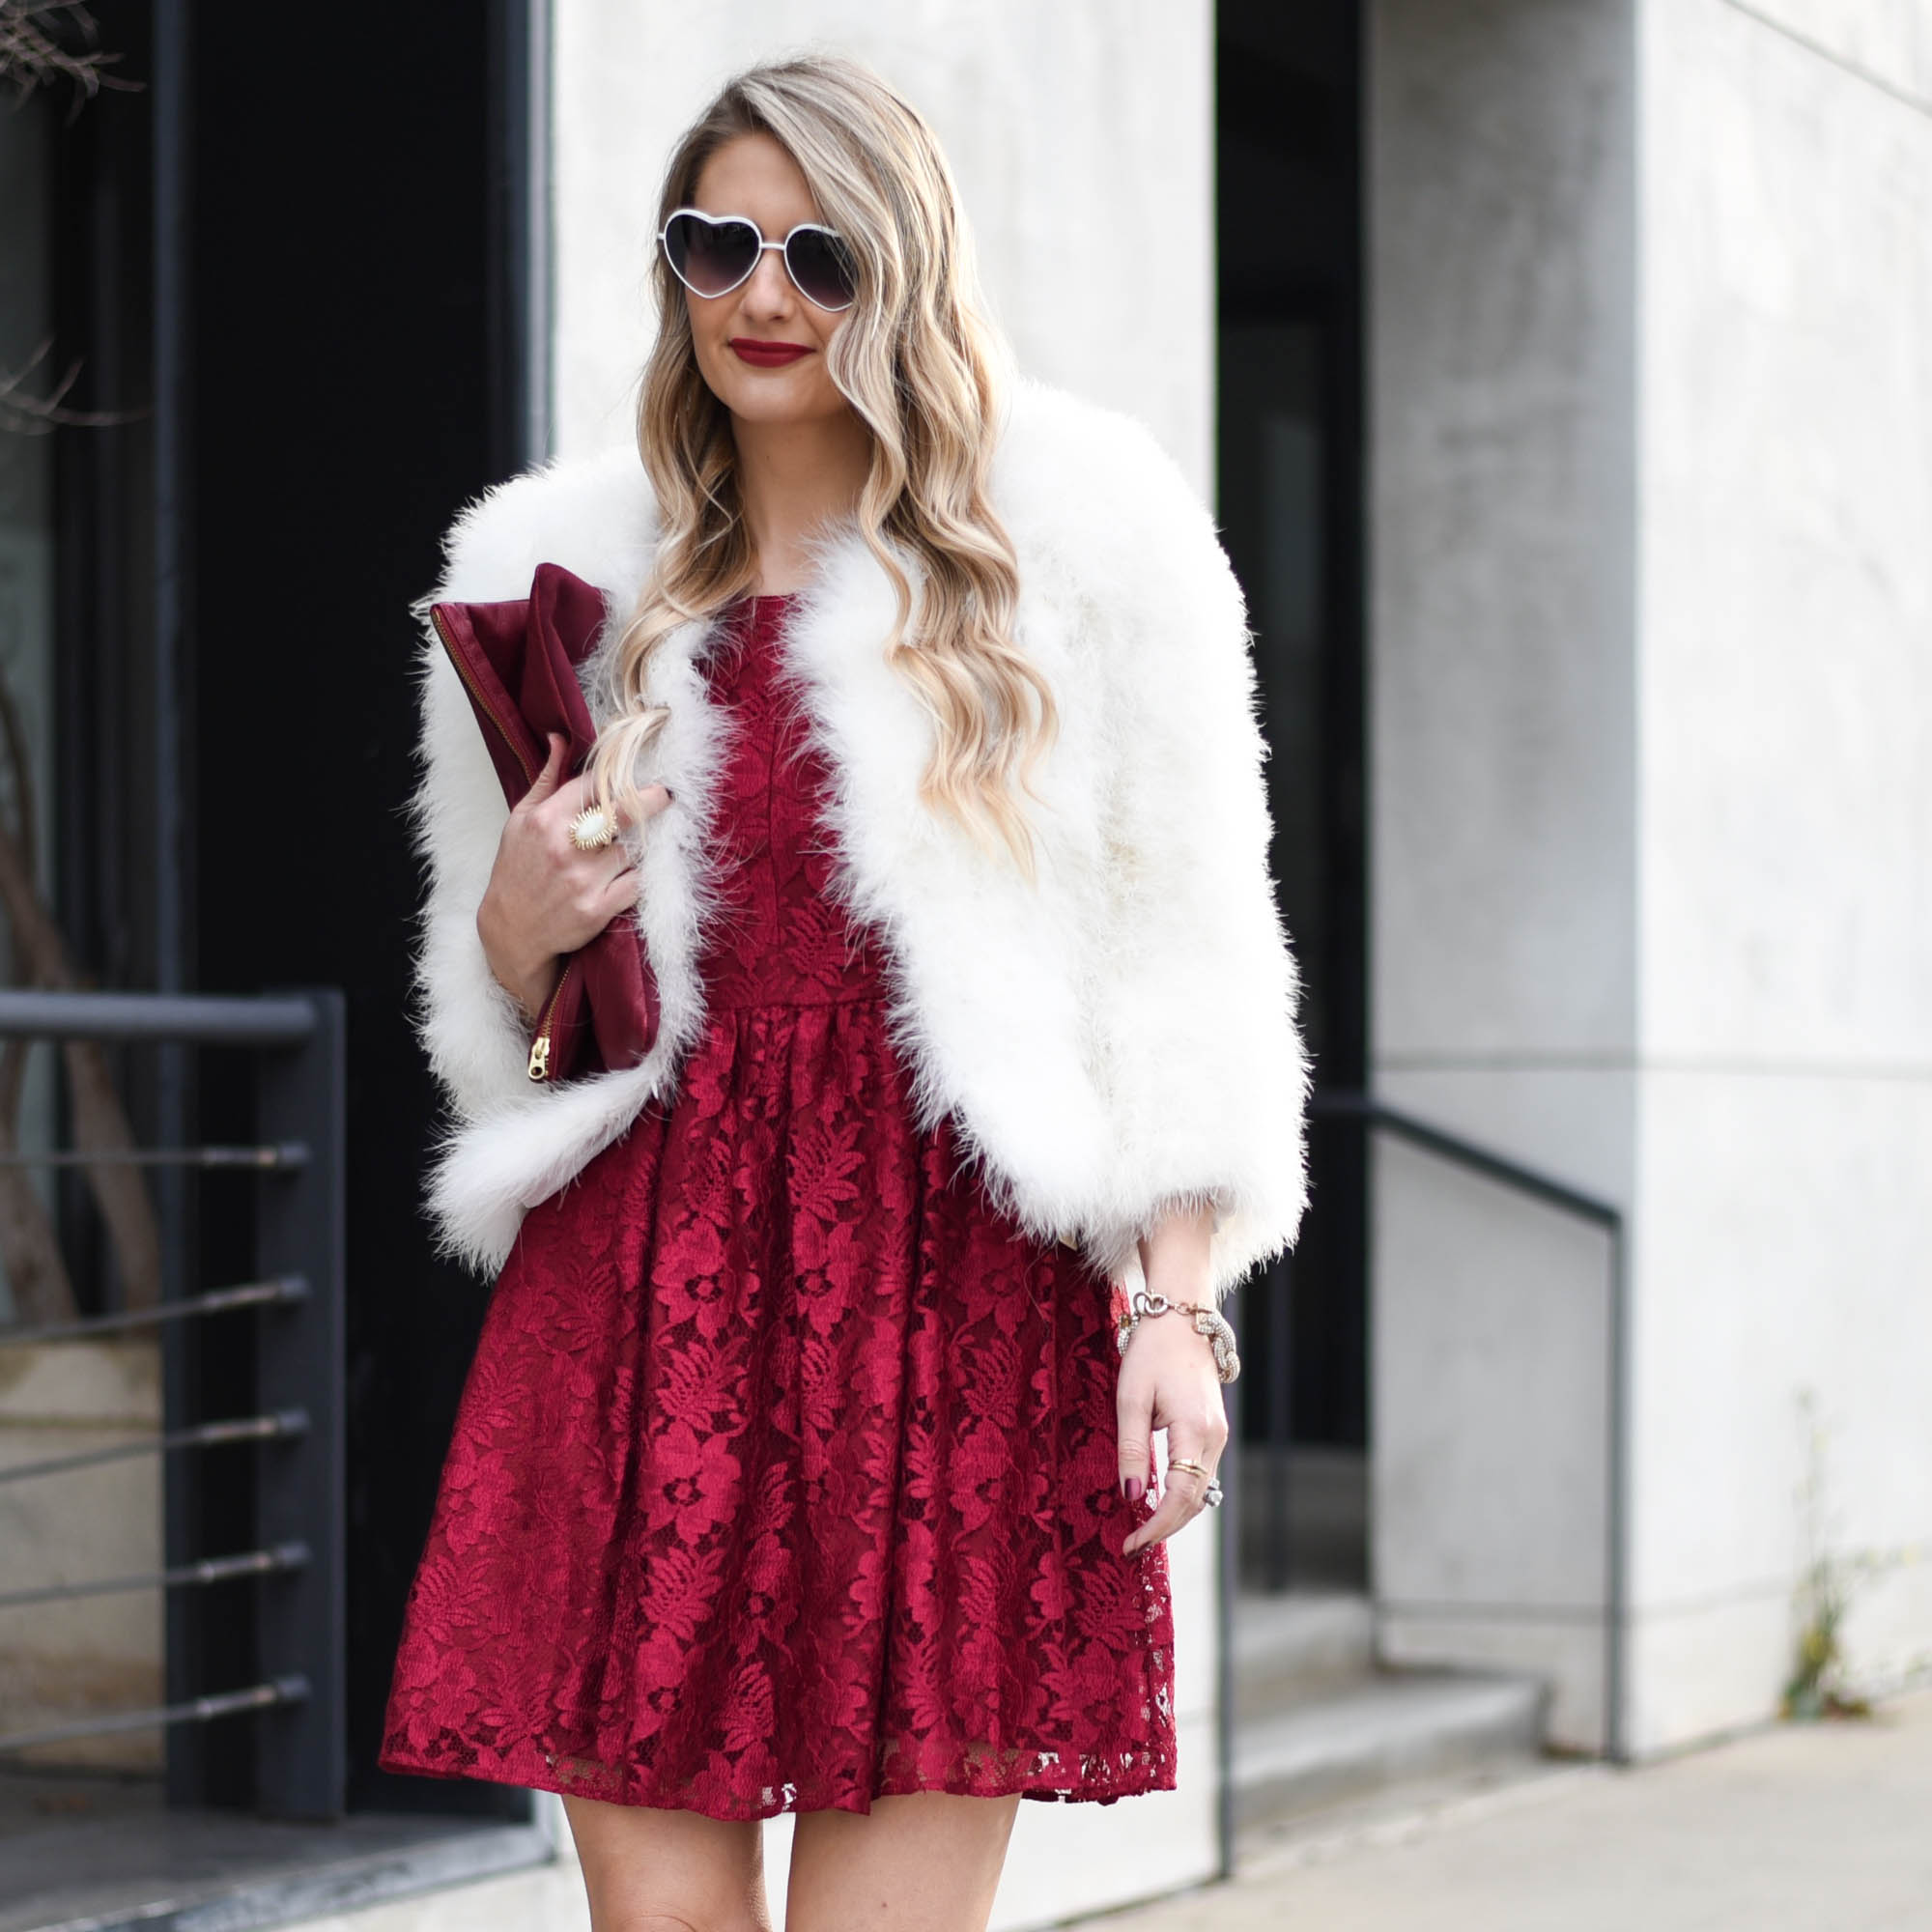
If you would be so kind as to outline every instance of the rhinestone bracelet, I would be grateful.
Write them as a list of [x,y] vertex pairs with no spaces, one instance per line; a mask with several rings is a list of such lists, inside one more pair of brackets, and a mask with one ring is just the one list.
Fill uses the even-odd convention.
[[1176,1311],[1191,1315],[1195,1331],[1210,1341],[1218,1378],[1224,1384],[1236,1379],[1240,1366],[1233,1328],[1214,1307],[1191,1302],[1176,1301],[1142,1288],[1131,1292],[1130,1312],[1117,1321],[1118,1351],[1123,1356],[1142,1318]]

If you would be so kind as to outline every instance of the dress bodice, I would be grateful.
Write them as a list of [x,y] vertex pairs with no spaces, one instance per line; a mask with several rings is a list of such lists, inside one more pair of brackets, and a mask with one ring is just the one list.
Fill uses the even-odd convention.
[[818,805],[829,774],[782,665],[782,630],[795,602],[789,595],[744,598],[728,611],[709,669],[712,695],[729,718],[713,830],[721,860],[718,910],[702,970],[712,1009],[779,1005],[812,1005],[881,996],[880,960],[875,940],[834,900],[830,888],[837,861]]

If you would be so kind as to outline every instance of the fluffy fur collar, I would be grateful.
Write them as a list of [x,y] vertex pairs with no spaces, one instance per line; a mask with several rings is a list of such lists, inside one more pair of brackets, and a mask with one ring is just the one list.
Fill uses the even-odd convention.
[[[996,461],[993,497],[1020,557],[1019,639],[1054,685],[1064,726],[1040,780],[1041,866],[1035,885],[918,799],[933,727],[880,648],[894,609],[890,584],[855,534],[835,538],[785,639],[786,666],[829,760],[840,898],[887,940],[895,1027],[923,1123],[951,1113],[996,1200],[1033,1233],[1077,1239],[1110,1273],[1131,1274],[1136,1237],[1174,1203],[1214,1201],[1216,1292],[1292,1240],[1302,1208],[1305,1065],[1293,1020],[1296,981],[1266,870],[1268,825],[1243,607],[1209,520],[1174,466],[1137,422],[1031,384],[1014,393]],[[639,923],[661,986],[663,1030],[644,1065],[549,1088],[526,1079],[524,1029],[485,965],[473,924],[506,810],[461,688],[431,635],[421,647],[421,781],[412,806],[429,878],[417,960],[419,1028],[455,1115],[436,1160],[429,1197],[441,1246],[487,1274],[505,1260],[526,1208],[563,1185],[675,1078],[706,1017],[699,972],[715,881],[707,843],[729,717],[709,699],[705,671],[712,626],[683,627],[655,653],[650,696],[669,709],[648,774],[677,797],[640,838]],[[450,531],[438,597],[480,601],[525,596],[536,564],[550,559],[601,586],[627,614],[650,566],[655,523],[648,484],[632,450],[527,471],[466,508]]]

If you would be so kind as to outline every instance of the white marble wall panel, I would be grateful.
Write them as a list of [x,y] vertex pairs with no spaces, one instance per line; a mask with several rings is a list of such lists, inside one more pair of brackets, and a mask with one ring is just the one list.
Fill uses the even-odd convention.
[[1605,1662],[1603,1640],[1609,1529],[1609,1266],[1605,1236],[1546,1206],[1499,1193],[1493,1182],[1452,1168],[1435,1156],[1386,1139],[1376,1153],[1372,1385],[1375,1393],[1372,1490],[1373,1583],[1379,1630],[1390,1661],[1500,1662],[1551,1673],[1564,1742],[1599,1747]]
[[1642,629],[1642,1012],[1645,1054],[1673,1061],[1932,1071],[1932,104],[1917,110],[1720,0],[1676,0],[1648,10],[1645,41]]
[[[1628,1202],[1634,1214],[1631,1722],[1637,1749],[1662,1749],[1769,1716],[1790,1667],[1794,1587],[1802,1565],[1800,1389],[1833,1416],[1832,1547],[1846,1553],[1922,1552],[1932,1538],[1932,96],[1925,91],[1932,7],[1876,0],[1652,0],[1566,9],[1387,0],[1377,10],[1373,88],[1377,1076],[1393,1098]],[[1854,1677],[1893,1679],[1932,1649],[1923,1554],[1872,1580],[1847,1634]],[[1416,1279],[1377,1283],[1378,1321],[1421,1304],[1429,1204],[1412,1180],[1382,1190],[1378,1236]],[[1573,610],[1572,649],[1538,613],[1554,584]],[[1383,1524],[1378,1542],[1418,1562],[1428,1535]],[[1586,326],[1538,332],[1533,321],[1566,296]],[[1592,967],[1624,933],[1624,981]],[[1636,160],[1613,137],[1629,112]]]
[[1932,5],[1926,0],[1727,0],[1737,11],[1785,34],[1803,45],[1932,109]]
[[[1932,1540],[1932,99],[1916,99],[1927,9],[1674,0],[1643,11],[1641,154],[1640,930],[1639,1267],[1634,1490],[1638,1735],[1659,1748],[1769,1715],[1791,1666],[1792,1597],[1804,1551],[1795,1492],[1805,1469],[1795,1398],[1809,1388],[1834,1426],[1826,1473],[1835,1503],[1828,1540],[1844,1555]],[[1854,1676],[1884,1677],[1932,1642],[1926,1594],[1903,1572],[1874,1590],[1849,1639]]]
[[1634,1619],[1629,1637],[1630,1680],[1626,1720],[1631,1748],[1637,1757],[1649,1757],[1756,1726],[1776,1715],[1776,1690],[1789,1657],[1791,1630],[1787,1599],[1781,1578],[1773,1583],[1747,1584],[1711,1602],[1682,1604]]
[[[1626,1202],[1633,1176],[1634,1007],[1634,374],[1633,362],[1634,69],[1627,7],[1551,7],[1529,0],[1382,0],[1371,11],[1370,87],[1372,996],[1375,1081],[1386,1098],[1579,1187]],[[1607,1247],[1603,1234],[1385,1142],[1375,1164],[1372,1388],[1375,1584],[1385,1655],[1537,1669],[1554,1684],[1553,1735],[1580,1746],[1602,1743],[1608,1438]]]
[[1532,0],[1379,0],[1370,37],[1371,621],[1374,1031],[1378,1062],[1464,1065],[1500,1056],[1515,1065],[1629,1055],[1633,1032],[1632,340],[1629,302],[1632,105],[1627,23],[1616,6],[1553,8]]
[[[1907,1554],[1907,1565],[1858,1594],[1861,1616],[1847,1629],[1848,1664],[1856,1681],[1892,1680],[1911,1656],[1932,1652],[1932,1093],[1922,1081],[1744,1074],[1655,1074],[1645,1083],[1640,1271],[1644,1292],[1634,1334],[1633,1593],[1638,1626],[1684,1625],[1664,1647],[1646,1647],[1654,1670],[1682,1667],[1686,1683],[1652,1682],[1643,1699],[1660,1745],[1769,1715],[1792,1667],[1790,1610],[1808,1546],[1800,1492],[1816,1469],[1825,1498],[1818,1524],[1822,1547],[1843,1559]],[[1723,1621],[1683,1624],[1686,1616],[1747,1599],[1765,1605],[1748,1658]],[[1824,1440],[1814,1466],[1800,1398],[1812,1397]],[[1714,1648],[1701,1658],[1690,1638],[1701,1628]],[[1718,1710],[1719,1683],[1735,1701]]]
[[[644,276],[661,173],[674,139],[730,71],[771,53],[816,45],[855,54],[876,66],[932,120],[958,179],[976,239],[989,302],[1025,370],[1142,416],[1206,493],[1211,480],[1212,280],[1211,8],[1201,0],[907,0],[888,10],[865,0],[720,0],[701,11],[624,0],[554,0],[555,438],[559,450],[604,446],[630,435],[630,390],[651,337]],[[1160,273],[1148,272],[1149,238],[1159,238]]]

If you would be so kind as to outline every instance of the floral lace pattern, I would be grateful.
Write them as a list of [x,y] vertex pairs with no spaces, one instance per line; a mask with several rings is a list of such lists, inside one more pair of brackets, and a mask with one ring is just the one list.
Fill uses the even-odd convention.
[[487,1779],[739,1820],[817,1807],[867,1811],[873,1797],[921,1790],[1101,1802],[1176,1785],[1172,1623],[1165,1546],[1122,1557],[1120,1543],[1158,1503],[1119,1494],[1114,1410],[1118,1292],[1071,1249],[1028,1238],[990,1208],[948,1123],[915,1132],[889,1034],[877,949],[829,898],[830,863],[812,810],[824,773],[776,668],[784,599],[751,599],[710,671],[732,726],[718,823],[727,859],[724,916],[706,966],[708,1023],[671,1101],[650,1107],[568,1187],[530,1211],[490,1304],[406,1615],[379,1761],[389,1771]]

